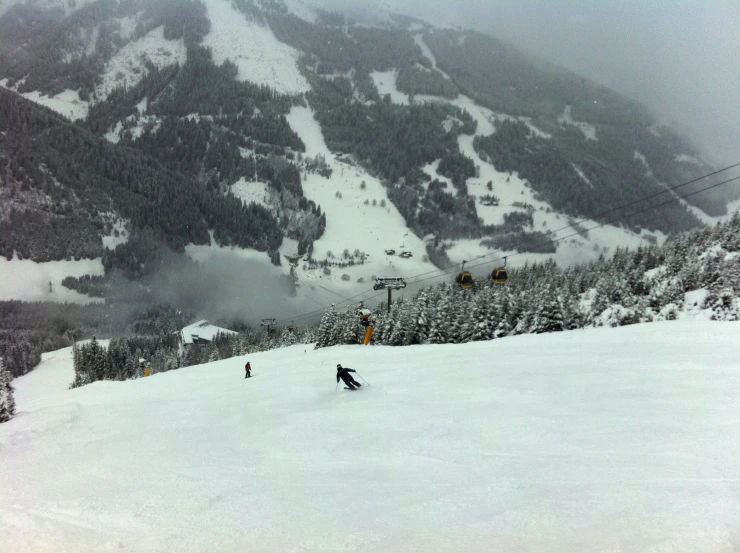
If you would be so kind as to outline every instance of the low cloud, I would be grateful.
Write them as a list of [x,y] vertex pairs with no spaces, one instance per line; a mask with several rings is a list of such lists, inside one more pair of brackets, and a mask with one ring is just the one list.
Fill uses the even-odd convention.
[[[471,28],[496,36],[534,55],[570,69],[646,104],[661,120],[684,133],[716,164],[728,164],[740,161],[740,152],[737,147],[740,131],[740,9],[737,0],[687,0],[683,2],[668,0],[587,0],[576,2],[552,2],[548,0],[472,0],[465,2],[446,0],[428,0],[424,2],[409,2],[402,0],[355,3],[369,11],[387,10],[412,16],[436,25]],[[334,0],[317,0],[327,8],[342,9],[348,4]]]

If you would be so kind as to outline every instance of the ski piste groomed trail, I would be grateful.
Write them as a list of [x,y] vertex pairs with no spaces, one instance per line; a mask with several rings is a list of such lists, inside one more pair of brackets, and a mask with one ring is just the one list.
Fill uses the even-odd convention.
[[[73,391],[70,349],[49,353],[37,370],[15,381],[18,416],[0,427],[0,544],[2,552],[332,552],[674,552],[736,553],[740,541],[740,324],[691,320],[524,336],[461,345],[392,347],[341,346],[314,351],[303,345],[178,370],[128,382],[99,382]],[[354,392],[336,388],[336,363],[356,369],[371,385]],[[244,364],[248,358],[258,379],[244,379]]]

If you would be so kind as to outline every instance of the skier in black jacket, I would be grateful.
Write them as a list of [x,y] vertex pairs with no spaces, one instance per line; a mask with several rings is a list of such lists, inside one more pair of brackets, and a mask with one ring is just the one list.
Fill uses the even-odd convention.
[[355,381],[354,378],[348,373],[357,372],[350,368],[345,368],[340,365],[342,364],[337,364],[337,384],[341,378],[345,384],[350,390],[355,390],[361,387],[361,384]]

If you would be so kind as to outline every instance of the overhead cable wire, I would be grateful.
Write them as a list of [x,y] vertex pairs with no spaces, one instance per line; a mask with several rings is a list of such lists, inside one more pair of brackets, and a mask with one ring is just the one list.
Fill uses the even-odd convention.
[[[569,228],[574,228],[582,223],[606,216],[615,212],[679,189],[740,166],[739,162],[723,168],[671,187],[667,187],[663,190],[619,206],[612,208],[593,217],[585,218],[572,222],[550,232],[553,234]],[[459,266],[459,262],[443,267],[432,270],[409,277],[407,278],[412,279],[434,273],[446,274],[448,269]],[[466,261],[467,263],[504,252],[509,250],[500,249],[478,256]],[[511,249],[517,249],[524,245],[534,242],[541,241],[540,237],[536,236],[514,245]],[[628,215],[619,217],[605,224],[643,212],[642,211]],[[681,197],[673,198],[677,201],[695,194],[694,193]],[[716,187],[711,185],[711,187],[699,190],[697,193]],[[650,208],[659,207],[672,202],[667,202]],[[718,184],[717,186],[731,182],[733,179]],[[511,257],[516,254],[513,254],[506,257]]]
[[[740,180],[740,175],[715,184],[711,185],[699,190],[691,192],[687,194],[673,198],[657,205],[649,207],[639,211],[633,212],[625,216],[618,217],[606,222],[597,224],[584,231],[588,232],[612,223],[624,217],[633,216],[655,209],[662,207],[668,204],[680,201],[686,198],[729,183]],[[584,229],[565,236],[550,240],[554,243],[559,242],[578,235],[583,234]],[[503,260],[504,256],[495,259],[486,261],[469,266],[469,268],[473,268]],[[414,283],[422,282],[428,280],[439,277],[444,275],[436,275],[414,281]],[[523,255],[530,252],[516,252],[504,257],[508,258]]]
[[[740,166],[739,162],[720,169],[649,195],[605,211],[591,218],[583,218],[550,232],[550,236],[569,228],[574,228],[584,222],[594,220],[657,197],[727,171]],[[597,224],[585,230],[587,232],[629,217],[635,216],[650,210],[659,208],[664,206],[735,181],[740,180],[740,176],[728,179],[681,196],[677,195],[669,200],[626,215],[621,215],[602,223]],[[409,284],[413,284],[441,277],[450,273],[449,269],[456,268],[460,265],[456,263],[405,278]],[[518,251],[511,254],[487,261],[468,266],[473,268],[511,257],[524,254],[529,252]],[[512,246],[512,250],[517,250],[523,246],[537,241],[541,242],[542,238],[538,236],[523,241]],[[511,250],[500,249],[473,258],[465,262],[468,263]],[[297,320],[312,316],[325,310],[316,310],[293,317],[280,320]],[[375,290],[369,289],[331,305],[337,306],[348,302],[360,296]],[[553,239],[548,236],[550,242],[555,243],[583,233],[584,229],[579,229],[575,233],[559,238]],[[381,293],[366,299],[369,301],[385,293]],[[332,292],[341,297],[338,293]],[[330,291],[322,286],[325,290]]]
[[287,320],[297,320],[301,319],[326,311],[326,309],[332,306],[338,306],[351,301],[356,298],[360,296],[374,291],[373,289],[369,289],[347,298],[340,302],[333,303],[329,306],[326,306],[322,309],[315,310],[302,314],[298,315],[294,317],[288,317],[280,320],[280,321]]

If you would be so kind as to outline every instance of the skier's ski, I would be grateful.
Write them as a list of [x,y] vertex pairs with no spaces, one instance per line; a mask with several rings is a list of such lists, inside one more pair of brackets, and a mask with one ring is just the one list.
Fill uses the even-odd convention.
[[359,389],[360,388],[353,388],[345,387],[344,389],[346,390],[355,391]]

